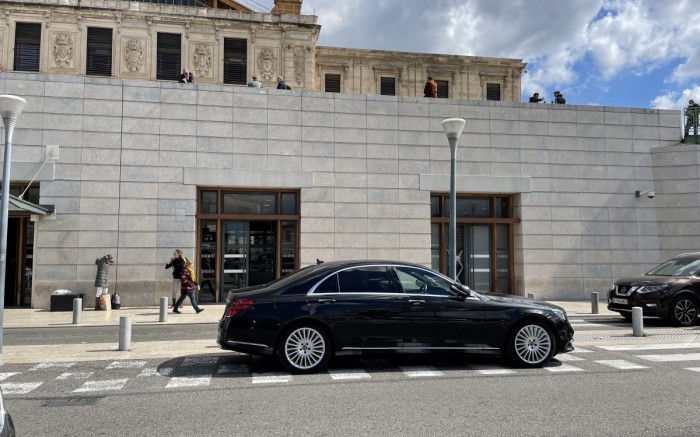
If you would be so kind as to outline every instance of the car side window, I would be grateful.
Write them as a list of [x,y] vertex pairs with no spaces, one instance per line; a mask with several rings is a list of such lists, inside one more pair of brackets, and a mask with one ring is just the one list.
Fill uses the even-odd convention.
[[431,272],[411,267],[400,266],[396,266],[395,270],[404,293],[409,294],[424,294],[446,296],[452,296],[456,294],[451,289],[451,283],[444,278]]
[[342,271],[338,273],[338,282],[340,293],[397,293],[394,283],[386,267],[380,266],[363,266]]
[[327,278],[323,281],[315,288],[314,293],[338,293],[338,278],[336,274],[334,274]]

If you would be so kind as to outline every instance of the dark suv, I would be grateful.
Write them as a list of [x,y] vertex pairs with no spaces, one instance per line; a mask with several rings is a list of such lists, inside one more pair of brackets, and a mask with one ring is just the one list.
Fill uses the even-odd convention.
[[700,252],[682,254],[656,267],[642,276],[628,277],[617,280],[610,289],[608,295],[608,309],[619,312],[622,316],[629,320],[631,316],[632,307],[636,306],[641,307],[645,316],[655,316],[669,319],[674,324],[680,326],[690,326],[696,323],[700,306]]

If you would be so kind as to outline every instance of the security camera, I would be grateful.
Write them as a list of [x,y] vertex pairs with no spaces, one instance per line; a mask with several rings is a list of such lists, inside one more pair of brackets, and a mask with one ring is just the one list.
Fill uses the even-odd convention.
[[646,195],[649,199],[653,199],[655,196],[655,192],[652,190],[647,190],[643,191],[635,191],[635,197],[639,198],[640,197],[643,195]]
[[646,194],[648,198],[653,199],[655,196],[655,192],[653,191],[648,191]]

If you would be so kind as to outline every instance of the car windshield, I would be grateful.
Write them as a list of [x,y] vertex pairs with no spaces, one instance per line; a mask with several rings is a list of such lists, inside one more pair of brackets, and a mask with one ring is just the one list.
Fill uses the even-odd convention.
[[658,266],[647,273],[645,275],[662,276],[689,276],[694,274],[700,270],[700,260],[684,258],[670,260]]

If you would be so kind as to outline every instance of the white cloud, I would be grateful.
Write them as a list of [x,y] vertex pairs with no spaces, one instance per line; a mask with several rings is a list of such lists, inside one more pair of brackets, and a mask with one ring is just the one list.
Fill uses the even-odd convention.
[[671,91],[656,97],[651,103],[651,106],[656,109],[681,109],[688,106],[688,102],[691,98],[696,102],[700,102],[700,85],[695,84],[690,88],[686,88],[679,92],[675,92]]

